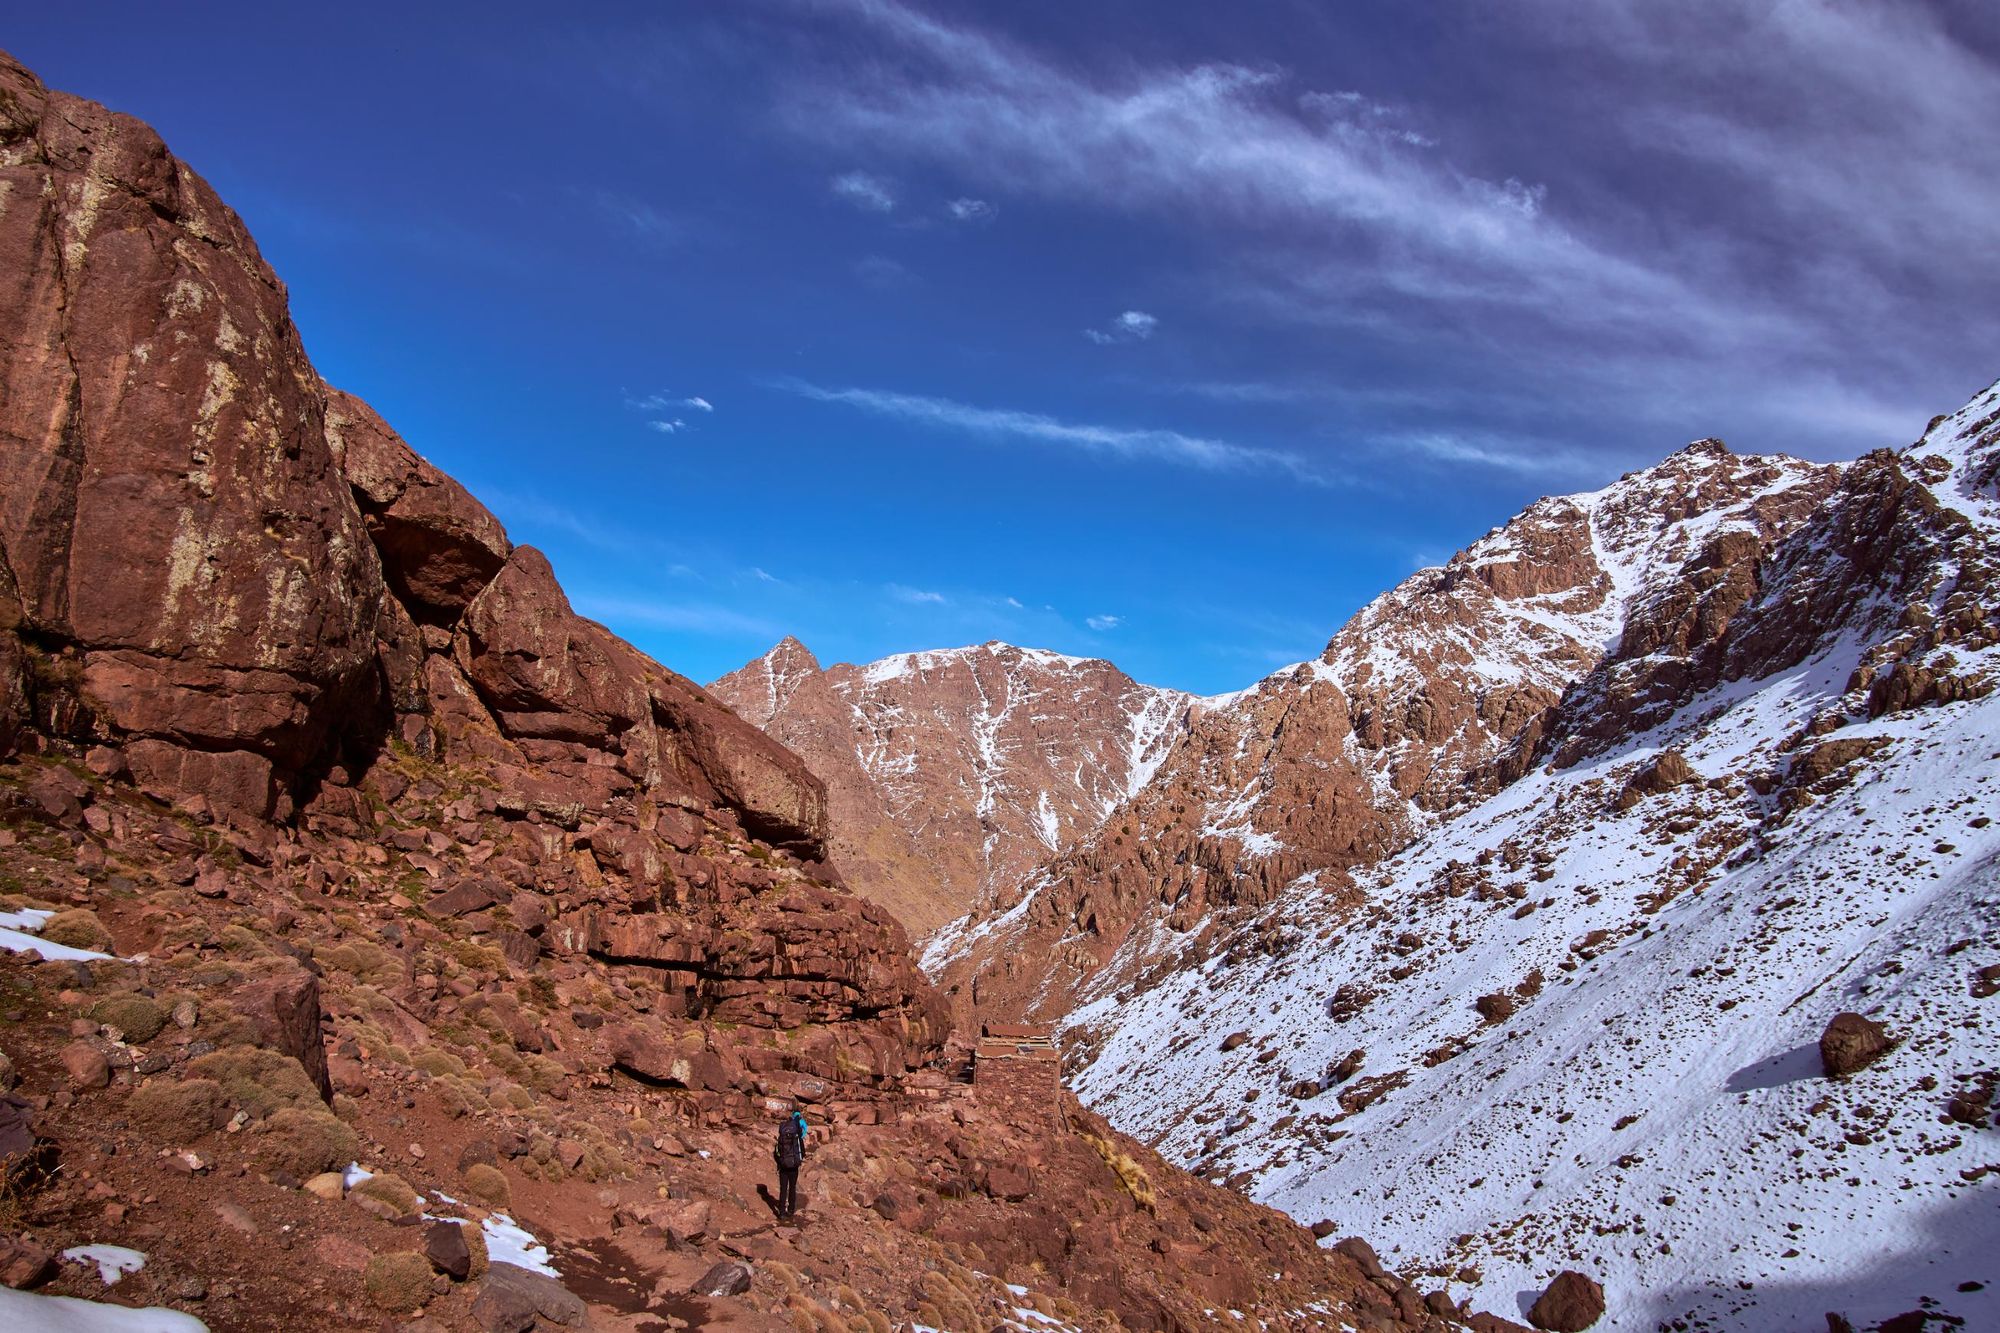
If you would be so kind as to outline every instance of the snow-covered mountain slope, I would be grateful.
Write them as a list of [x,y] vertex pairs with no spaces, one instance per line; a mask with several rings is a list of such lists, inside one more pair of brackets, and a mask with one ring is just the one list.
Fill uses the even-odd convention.
[[806,760],[829,787],[835,859],[855,888],[896,911],[913,933],[923,933],[959,915],[1009,906],[1031,867],[1070,846],[1148,781],[1202,702],[1190,695],[1138,683],[1109,663],[1001,643],[897,655],[869,664],[822,667],[804,645],[789,637],[762,657],[709,686],[710,692]]
[[[2000,385],[1902,451],[1849,464],[1803,525],[1762,546],[1732,608],[1714,602],[1726,576],[1679,591],[1641,570],[1617,641],[1548,720],[1533,768],[1355,877],[1307,872],[1258,909],[1183,935],[1159,912],[1143,919],[1070,1017],[1075,1087],[1119,1126],[1299,1217],[1390,1240],[1394,1261],[1430,1271],[1508,1315],[1559,1267],[1582,1267],[1607,1285],[1607,1328],[1824,1329],[1833,1310],[1862,1327],[1928,1303],[1976,1327],[2000,1327],[2000,1006],[2000,595]],[[1895,1045],[1879,1062],[1839,1080],[1824,1076],[1816,1043],[1832,1015],[1849,1009],[1883,1023]]]
[[990,1008],[1057,1014],[1120,952],[1133,928],[1162,919],[1176,931],[1200,930],[1216,909],[1254,907],[1302,874],[1371,863],[1494,790],[1525,766],[1563,694],[1618,650],[1636,618],[1668,642],[1716,637],[1754,589],[1758,556],[1805,520],[1836,484],[1840,469],[1783,458],[1736,455],[1707,439],[1595,493],[1544,499],[1438,568],[1425,569],[1367,605],[1333,637],[1319,659],[1279,671],[1200,716],[1145,787],[1085,841],[1035,874],[1026,900],[956,923],[934,938],[925,965]]

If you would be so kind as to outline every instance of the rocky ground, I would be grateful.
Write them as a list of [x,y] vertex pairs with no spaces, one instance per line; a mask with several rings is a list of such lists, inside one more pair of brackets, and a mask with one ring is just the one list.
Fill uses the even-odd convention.
[[[778,1068],[722,1030],[683,1050],[703,1074],[639,1071],[626,1034],[657,1021],[664,998],[648,970],[579,953],[526,956],[508,941],[551,934],[522,901],[458,912],[446,867],[490,844],[504,819],[442,853],[400,850],[430,810],[468,799],[426,764],[397,761],[415,793],[381,812],[368,840],[302,830],[266,839],[194,820],[53,756],[0,768],[0,825],[8,921],[41,908],[15,946],[112,955],[68,962],[0,955],[0,1043],[35,1144],[9,1157],[7,1280],[94,1299],[191,1311],[216,1329],[409,1327],[786,1328],[1201,1328],[1236,1310],[1271,1327],[1459,1327],[1455,1308],[1329,1250],[1280,1215],[1187,1177],[1064,1098],[1030,1104],[983,1096],[962,1080],[963,1052],[867,1087]],[[549,1248],[560,1284],[449,1270],[456,1253],[419,1216],[480,1220],[498,1213],[518,1222]],[[804,1098],[816,1131],[798,1226],[774,1220],[769,1145],[779,1096]],[[143,1252],[146,1266],[107,1289],[89,1263],[38,1271],[35,1256],[104,1243]],[[377,1174],[350,1190],[328,1175],[353,1162]]]

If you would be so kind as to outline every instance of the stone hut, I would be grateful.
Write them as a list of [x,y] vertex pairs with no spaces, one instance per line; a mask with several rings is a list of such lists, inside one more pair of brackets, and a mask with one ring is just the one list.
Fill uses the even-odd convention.
[[1057,1106],[1060,1092],[1060,1055],[1050,1026],[989,1022],[982,1024],[981,1036],[974,1052],[973,1081],[977,1097],[1039,1103],[1053,1110]]

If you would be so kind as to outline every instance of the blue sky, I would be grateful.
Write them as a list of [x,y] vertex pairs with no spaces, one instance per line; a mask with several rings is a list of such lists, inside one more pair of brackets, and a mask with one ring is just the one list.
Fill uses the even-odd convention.
[[2000,373],[2000,15],[1982,3],[1510,2],[892,4],[889,0],[630,5],[119,5],[82,2],[15,13],[0,41],[51,84],[148,119],[244,216],[283,279],[314,361],[551,556],[575,603],[687,675],[710,680],[794,632],[828,662],[997,638],[1112,659],[1144,680],[1213,693],[1309,655],[1369,596],[1462,546],[1539,495],[1596,486],[1700,436],[1827,459],[1906,442]]

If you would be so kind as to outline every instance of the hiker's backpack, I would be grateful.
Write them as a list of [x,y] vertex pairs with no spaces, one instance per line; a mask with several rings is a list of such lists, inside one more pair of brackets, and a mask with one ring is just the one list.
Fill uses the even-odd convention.
[[778,1166],[786,1168],[796,1168],[802,1163],[804,1140],[798,1120],[795,1116],[786,1116],[779,1128],[775,1155]]

